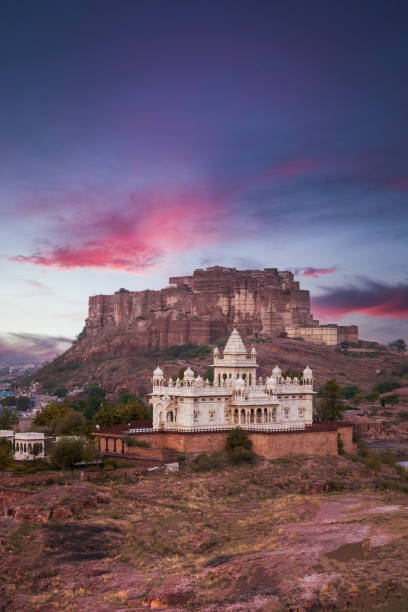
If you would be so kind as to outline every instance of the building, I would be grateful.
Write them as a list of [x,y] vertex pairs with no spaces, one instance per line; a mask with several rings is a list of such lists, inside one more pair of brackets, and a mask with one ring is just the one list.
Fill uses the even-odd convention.
[[[33,460],[36,458],[45,458],[45,444],[44,433],[36,432],[16,432],[14,435],[13,445],[14,451],[14,458],[17,460]],[[34,445],[37,445],[38,453],[34,456]]]
[[294,326],[289,326],[285,328],[285,332],[288,338],[300,338],[308,342],[323,344],[330,346],[335,346],[345,342],[354,343],[358,343],[358,327],[354,325],[346,326],[340,326],[336,324],[319,325],[317,321],[315,325],[306,327]]
[[153,430],[214,430],[233,428],[239,426],[245,429],[270,430],[283,430],[304,429],[313,422],[313,376],[309,366],[304,369],[302,379],[283,377],[278,365],[264,382],[257,374],[256,349],[252,348],[249,354],[235,325],[221,357],[217,348],[214,349],[214,380],[213,384],[197,375],[188,367],[184,373],[183,379],[174,381],[170,378],[166,383],[163,372],[159,366],[154,370],[152,399],[153,411]]

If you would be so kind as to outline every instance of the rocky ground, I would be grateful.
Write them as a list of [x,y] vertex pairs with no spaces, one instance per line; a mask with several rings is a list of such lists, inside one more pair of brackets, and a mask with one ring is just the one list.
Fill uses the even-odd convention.
[[[408,569],[406,563],[408,536],[408,482],[405,475],[384,464],[375,471],[368,468],[364,459],[287,457],[272,461],[260,461],[254,466],[229,466],[222,459],[217,470],[197,474],[189,465],[178,473],[155,473],[130,480],[116,480],[102,485],[87,483],[32,489],[31,493],[11,502],[8,514],[0,520],[0,609],[14,612],[59,610],[88,611],[144,610],[148,609],[226,611],[317,610],[405,610],[408,597]],[[28,506],[37,511],[31,517],[27,510]]]
[[[330,378],[336,378],[341,385],[351,384],[359,386],[362,391],[367,392],[378,382],[391,377],[399,379],[398,373],[408,361],[407,356],[392,350],[380,349],[367,353],[342,353],[335,347],[311,344],[300,340],[277,338],[263,342],[255,342],[250,338],[245,339],[248,348],[254,343],[257,350],[257,360],[260,365],[258,374],[264,378],[269,375],[277,362],[283,370],[288,369],[301,373],[307,364],[313,369],[317,389]],[[159,362],[167,377],[177,373],[181,367],[189,365],[197,372],[204,376],[208,366],[212,361],[212,346],[207,355],[200,358],[191,357],[192,352],[187,349],[175,360],[168,351],[162,351],[126,354],[108,354],[96,357],[86,354],[80,359],[71,349],[36,373],[32,378],[49,385],[50,390],[64,384],[69,388],[96,383],[109,391],[117,393],[125,389],[144,396],[151,391],[151,373]]]

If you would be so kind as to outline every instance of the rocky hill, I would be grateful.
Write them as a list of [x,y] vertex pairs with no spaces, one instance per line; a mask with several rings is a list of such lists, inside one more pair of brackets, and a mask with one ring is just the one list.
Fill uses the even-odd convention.
[[[85,361],[74,360],[74,351],[68,351],[49,364],[40,369],[35,375],[35,379],[40,381],[51,391],[62,384],[69,388],[95,383],[114,393],[126,390],[145,396],[151,391],[151,376],[153,370],[159,362],[167,377],[177,373],[181,367],[189,365],[197,372],[204,376],[213,359],[212,352],[214,345],[184,345],[162,349],[129,352],[121,355],[109,353],[90,357]],[[288,369],[300,373],[307,364],[313,369],[316,388],[320,387],[327,379],[335,377],[342,385],[351,384],[356,385],[363,391],[369,391],[378,382],[392,377],[404,384],[403,367],[408,361],[406,355],[384,348],[378,348],[369,352],[362,353],[342,352],[339,348],[308,343],[304,341],[282,338],[268,339],[263,342],[252,337],[245,337],[247,348],[254,344],[257,350],[257,360],[260,366],[258,372],[261,377],[269,376],[274,365],[278,363],[283,370]]]

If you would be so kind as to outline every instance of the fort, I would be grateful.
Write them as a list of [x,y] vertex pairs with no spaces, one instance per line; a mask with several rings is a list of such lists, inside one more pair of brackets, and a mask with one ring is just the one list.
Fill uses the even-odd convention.
[[336,344],[346,339],[353,342],[358,340],[358,327],[320,326],[311,313],[309,291],[301,289],[292,272],[268,268],[261,270],[238,270],[234,268],[215,266],[205,270],[197,269],[191,276],[171,277],[167,287],[160,290],[130,291],[122,289],[112,295],[98,295],[89,297],[89,312],[85,327],[80,338],[68,352],[82,361],[90,355],[107,354],[124,354],[133,351],[163,349],[173,345],[192,344],[211,344],[228,335],[236,318],[239,331],[244,336],[263,335],[273,338],[285,333],[290,337],[301,337],[308,341]]

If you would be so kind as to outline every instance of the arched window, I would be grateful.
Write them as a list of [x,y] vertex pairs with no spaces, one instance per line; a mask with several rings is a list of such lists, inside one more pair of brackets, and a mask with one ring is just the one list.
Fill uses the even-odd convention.
[[254,409],[251,409],[250,418],[250,423],[254,423],[255,420],[255,416]]
[[238,424],[239,415],[238,410],[239,409],[235,409],[234,412],[234,423],[237,424]]
[[220,386],[220,374],[218,374],[218,386]]
[[257,410],[256,417],[256,423],[258,424],[262,423],[262,411],[259,407]]
[[223,375],[223,381],[226,381],[227,379],[227,375],[225,372]]
[[31,453],[32,453],[32,446],[30,442],[28,445],[28,452]]
[[174,418],[174,416],[172,411],[168,411],[167,414],[167,421],[169,422],[173,422]]
[[252,375],[250,372],[249,377],[249,386],[252,386]]
[[268,421],[268,411],[265,407],[264,412],[264,423],[267,423]]
[[241,411],[241,416],[240,420],[241,424],[245,424],[246,420],[246,416],[245,411],[243,408]]
[[26,443],[24,443],[24,452],[26,452]]

